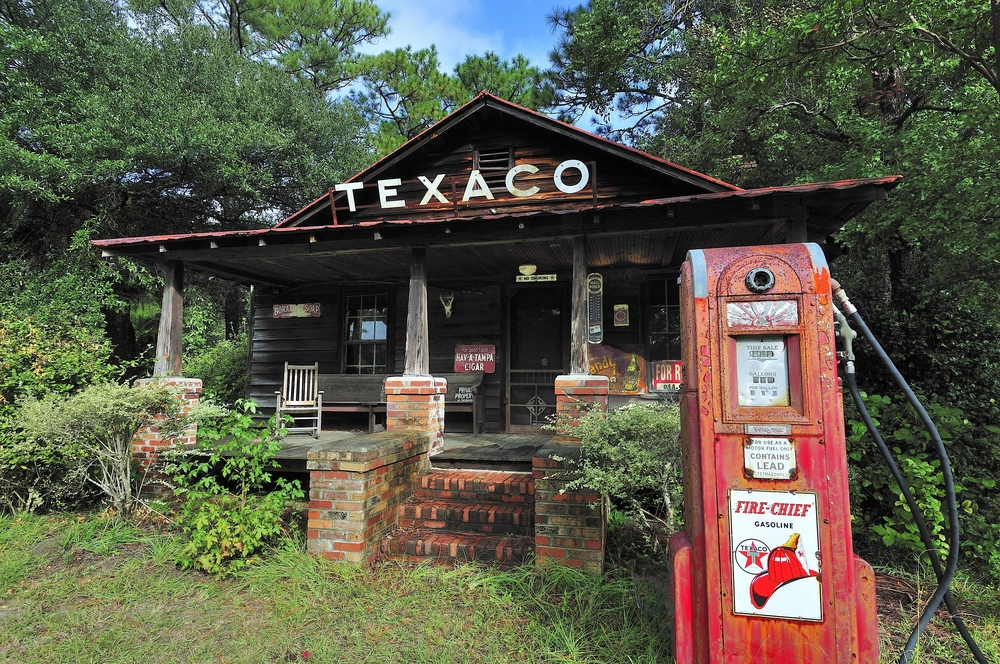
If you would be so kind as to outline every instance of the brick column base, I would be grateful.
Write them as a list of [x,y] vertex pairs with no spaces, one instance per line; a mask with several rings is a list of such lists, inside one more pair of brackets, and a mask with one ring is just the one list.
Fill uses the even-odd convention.
[[[159,496],[170,492],[169,488],[161,481],[168,479],[156,471],[155,464],[160,452],[173,446],[193,446],[197,441],[197,424],[190,423],[179,436],[170,437],[154,423],[138,431],[132,443],[133,456],[145,475],[141,494],[149,496]],[[142,378],[134,382],[136,387],[152,384],[163,384],[174,391],[181,404],[179,416],[187,416],[199,402],[202,391],[202,380],[195,378],[173,377]]]
[[532,460],[535,507],[535,566],[563,565],[579,568],[591,573],[603,573],[606,538],[606,522],[602,495],[589,489],[565,490],[565,485],[579,476],[580,443],[570,441],[550,442],[536,452]]
[[411,431],[425,434],[429,438],[431,456],[443,450],[444,416],[444,399],[447,388],[447,379],[430,376],[400,376],[385,379],[385,392],[387,403],[386,431]]
[[584,411],[595,406],[607,410],[609,401],[610,386],[609,377],[600,375],[569,374],[557,376],[555,380],[556,412],[557,424],[563,429],[576,425]]
[[396,524],[397,506],[412,495],[417,478],[429,470],[429,438],[424,434],[411,431],[395,432],[388,431],[357,438],[316,445],[308,451],[307,466],[310,472],[310,489],[307,528],[307,550],[326,559],[348,562],[372,562],[376,557],[380,540]]

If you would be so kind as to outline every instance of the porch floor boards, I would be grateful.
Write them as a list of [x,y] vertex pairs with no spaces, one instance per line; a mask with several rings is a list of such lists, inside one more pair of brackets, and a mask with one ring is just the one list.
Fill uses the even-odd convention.
[[[535,452],[549,441],[553,436],[545,434],[481,434],[474,436],[470,433],[444,433],[444,450],[430,459],[434,468],[461,468],[491,470],[530,470],[531,459]],[[369,435],[363,432],[324,430],[317,439],[303,433],[287,435],[277,456],[283,467],[304,469],[309,450],[315,445]]]

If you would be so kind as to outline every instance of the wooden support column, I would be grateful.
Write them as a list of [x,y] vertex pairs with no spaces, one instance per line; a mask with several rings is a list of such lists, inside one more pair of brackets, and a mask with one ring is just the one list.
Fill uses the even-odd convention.
[[789,219],[785,222],[786,228],[786,232],[785,243],[803,243],[808,241],[806,217],[794,217]]
[[571,345],[570,374],[589,374],[588,334],[587,323],[588,314],[587,307],[587,249],[585,236],[574,236],[573,242],[572,295],[571,318]]
[[421,248],[412,249],[406,332],[404,376],[429,375],[429,354],[426,265],[425,249]]
[[167,261],[164,265],[164,288],[156,347],[156,356],[153,373],[154,377],[182,377],[181,357],[182,353],[183,311],[183,263],[179,261]]

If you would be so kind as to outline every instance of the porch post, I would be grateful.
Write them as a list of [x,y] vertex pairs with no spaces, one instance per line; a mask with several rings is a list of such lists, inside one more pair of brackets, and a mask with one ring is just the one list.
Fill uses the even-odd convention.
[[179,261],[167,261],[164,265],[165,270],[163,295],[156,347],[156,356],[153,373],[153,377],[182,377],[181,357],[182,353],[183,313],[183,263]]
[[444,397],[447,390],[447,381],[443,378],[435,378],[430,375],[426,267],[425,248],[414,248],[412,252],[406,332],[404,374],[400,377],[388,377],[385,382],[385,392],[387,404],[386,431],[402,430],[415,431],[425,434],[429,440],[429,453],[433,455],[443,449],[444,413]]
[[570,374],[589,374],[588,336],[587,329],[587,249],[585,236],[574,236],[573,242],[572,293],[571,318],[571,345]]
[[584,411],[594,405],[607,409],[610,383],[608,377],[589,374],[587,290],[587,252],[585,236],[574,236],[573,244],[571,331],[570,374],[558,376],[555,380],[556,412],[557,422],[564,430],[577,424]]
[[428,326],[426,267],[425,249],[421,248],[412,249],[406,330],[404,375],[429,375]]

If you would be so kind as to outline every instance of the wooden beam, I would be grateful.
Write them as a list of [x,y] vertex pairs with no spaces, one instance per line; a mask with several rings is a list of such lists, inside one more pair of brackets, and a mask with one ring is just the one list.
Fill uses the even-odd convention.
[[405,346],[405,356],[404,375],[429,375],[429,358],[426,261],[425,248],[413,248],[411,255],[411,262]]
[[183,316],[183,263],[179,261],[167,261],[164,265],[164,288],[156,347],[156,356],[153,373],[154,377],[182,376],[181,358],[182,352]]
[[570,369],[571,374],[589,374],[588,334],[587,325],[587,253],[586,236],[574,236],[573,242],[572,300],[571,311],[571,346]]
[[808,241],[808,237],[806,217],[801,216],[788,219],[785,223],[786,228],[785,239],[785,243],[802,243]]

